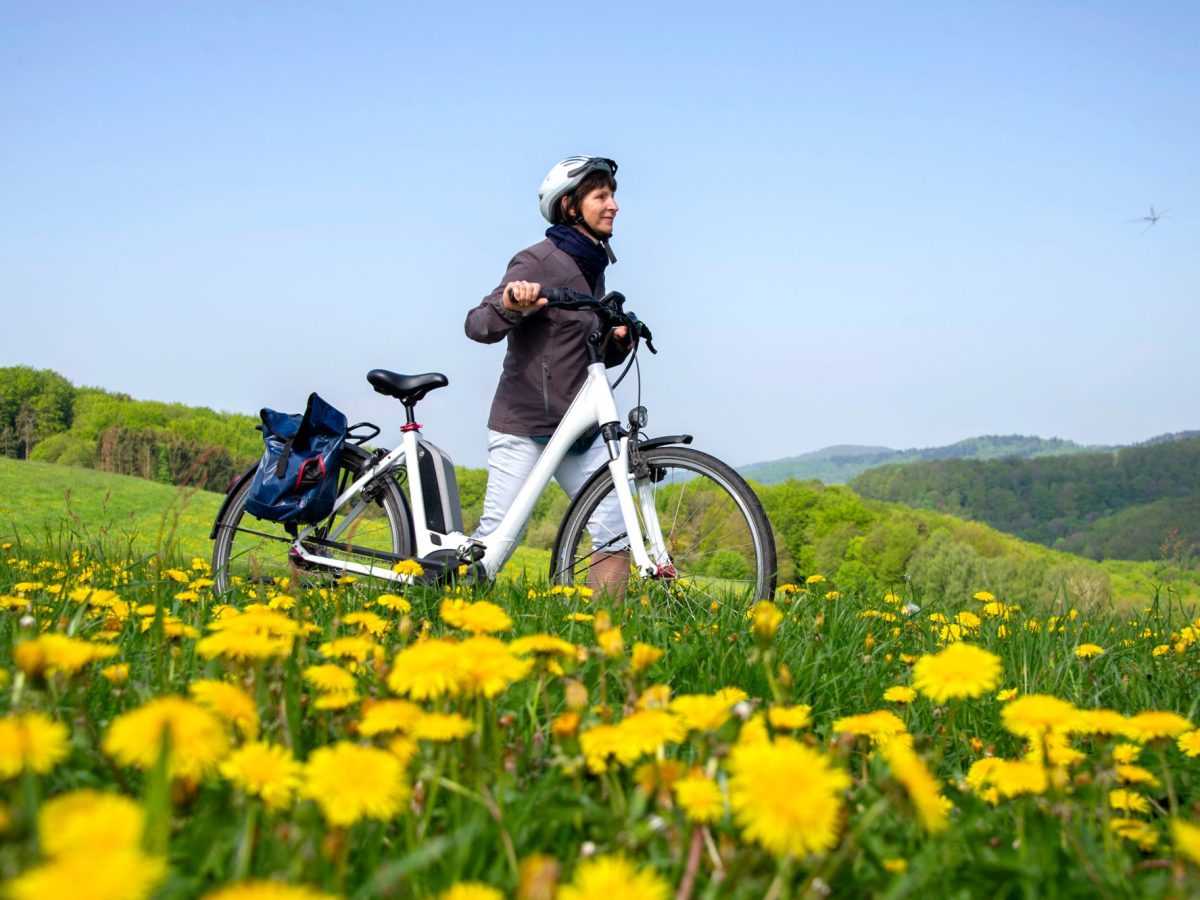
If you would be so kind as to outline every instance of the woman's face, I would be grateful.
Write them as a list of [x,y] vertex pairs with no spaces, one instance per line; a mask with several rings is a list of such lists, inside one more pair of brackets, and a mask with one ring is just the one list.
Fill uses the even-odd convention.
[[606,238],[612,236],[615,216],[619,209],[614,192],[604,185],[594,189],[584,196],[580,203],[579,213],[593,232],[602,235]]

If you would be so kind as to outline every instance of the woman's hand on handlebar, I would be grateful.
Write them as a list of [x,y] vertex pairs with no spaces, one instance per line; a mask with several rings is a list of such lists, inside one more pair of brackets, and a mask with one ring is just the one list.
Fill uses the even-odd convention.
[[515,281],[507,284],[502,294],[502,304],[505,309],[516,312],[528,313],[546,305],[549,300],[540,296],[542,287],[539,283],[523,281]]

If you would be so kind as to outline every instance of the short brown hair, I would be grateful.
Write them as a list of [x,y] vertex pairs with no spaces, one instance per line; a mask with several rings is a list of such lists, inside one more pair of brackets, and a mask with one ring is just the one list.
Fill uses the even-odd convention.
[[605,169],[597,169],[588,173],[574,189],[563,196],[551,211],[551,224],[561,224],[570,222],[564,210],[563,200],[567,200],[566,207],[574,210],[577,218],[579,203],[589,193],[597,188],[604,187],[615,193],[617,189],[617,183],[613,174]]

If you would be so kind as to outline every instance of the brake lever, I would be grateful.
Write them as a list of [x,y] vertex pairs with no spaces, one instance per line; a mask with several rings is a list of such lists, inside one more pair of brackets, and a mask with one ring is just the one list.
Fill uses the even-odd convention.
[[623,314],[639,338],[645,341],[645,344],[652,354],[657,354],[657,351],[652,342],[652,333],[648,326],[643,322],[632,312]]

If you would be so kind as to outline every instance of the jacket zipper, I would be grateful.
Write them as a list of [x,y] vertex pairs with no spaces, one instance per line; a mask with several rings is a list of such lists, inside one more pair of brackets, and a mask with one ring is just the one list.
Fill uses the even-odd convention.
[[542,364],[542,386],[543,394],[544,412],[547,417],[550,415],[550,404],[548,383],[549,377],[549,368],[547,360],[543,359]]

